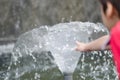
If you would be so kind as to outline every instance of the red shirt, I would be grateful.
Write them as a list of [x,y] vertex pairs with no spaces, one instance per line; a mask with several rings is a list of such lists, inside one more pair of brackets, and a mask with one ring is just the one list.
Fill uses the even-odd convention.
[[110,40],[110,44],[113,55],[113,58],[117,69],[119,78],[120,78],[120,21],[118,22],[117,22],[115,26],[112,28],[110,36],[111,36]]

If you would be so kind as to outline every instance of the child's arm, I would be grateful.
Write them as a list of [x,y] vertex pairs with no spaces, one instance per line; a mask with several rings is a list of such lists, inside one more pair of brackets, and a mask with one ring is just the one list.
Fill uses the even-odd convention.
[[[106,40],[109,39],[109,35],[105,35],[105,36],[99,38],[91,42],[87,43],[78,42],[77,40],[76,44],[77,44],[76,50],[79,51],[90,51],[101,50],[103,45],[104,45]],[[110,49],[109,45],[108,47],[107,45],[105,49]]]

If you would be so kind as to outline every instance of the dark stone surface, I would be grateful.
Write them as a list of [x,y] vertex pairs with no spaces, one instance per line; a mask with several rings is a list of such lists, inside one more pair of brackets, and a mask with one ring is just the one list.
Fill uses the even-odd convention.
[[[10,64],[11,60],[11,55],[13,54],[9,53],[2,53],[0,56],[0,72],[5,70],[7,70],[7,69]],[[0,74],[1,74],[2,73],[0,73]]]

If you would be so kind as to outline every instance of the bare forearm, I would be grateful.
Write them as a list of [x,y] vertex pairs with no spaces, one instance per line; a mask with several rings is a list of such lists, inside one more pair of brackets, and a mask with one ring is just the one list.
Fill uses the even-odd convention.
[[[101,50],[101,48],[105,42],[109,37],[109,35],[106,35],[93,41],[89,43],[86,43],[85,51],[90,51],[97,50]],[[111,47],[107,46],[106,49],[109,49]]]

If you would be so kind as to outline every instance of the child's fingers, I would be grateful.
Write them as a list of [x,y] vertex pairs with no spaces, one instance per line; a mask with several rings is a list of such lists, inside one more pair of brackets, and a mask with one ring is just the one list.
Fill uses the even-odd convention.
[[77,45],[75,50],[78,51],[85,51],[85,44],[81,42],[77,41],[76,42]]
[[79,48],[78,47],[80,43],[79,41],[76,41],[77,46],[75,48],[76,51],[79,51]]
[[76,44],[79,45],[81,43],[78,41],[76,41]]

